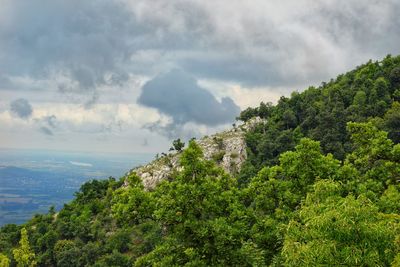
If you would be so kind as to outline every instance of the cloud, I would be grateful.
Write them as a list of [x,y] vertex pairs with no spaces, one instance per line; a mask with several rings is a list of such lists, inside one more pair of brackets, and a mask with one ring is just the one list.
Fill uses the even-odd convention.
[[318,83],[370,59],[379,59],[389,53],[400,54],[400,19],[398,15],[400,11],[400,2],[393,0],[384,1],[377,5],[375,0],[337,1],[328,0],[270,1],[257,0],[253,1],[232,1],[224,0],[211,2],[194,0],[188,1],[173,0],[166,2],[162,0],[151,1],[139,0],[130,3],[139,23],[151,24],[149,35],[156,33],[148,51],[150,55],[160,51],[155,64],[168,63],[179,67],[201,79],[216,79],[222,81],[233,81],[248,87],[272,86],[281,88],[287,86],[286,92],[293,90],[293,86],[297,86],[301,89],[309,84]]
[[[138,103],[148,107],[155,108],[160,112],[171,117],[173,121],[168,127],[163,128],[169,132],[172,132],[175,125],[179,125],[180,127],[186,123],[191,122],[212,126],[228,123],[233,121],[240,111],[240,108],[235,104],[231,98],[227,97],[223,98],[219,101],[207,90],[199,86],[197,82],[193,77],[182,71],[176,69],[164,74],[159,75],[149,81],[143,86],[141,94],[138,99]],[[155,130],[157,125],[152,125],[149,129]]]
[[[130,42],[142,31],[145,26],[136,26],[134,15],[119,1],[86,1],[72,0],[68,1],[36,0],[24,2],[17,2],[10,0],[0,0],[2,7],[0,11],[0,68],[4,71],[2,80],[11,81],[16,77],[30,77],[35,80],[47,79],[56,81],[58,85],[52,88],[43,88],[47,90],[57,89],[61,92],[77,92],[83,94],[94,94],[84,106],[90,108],[97,99],[96,92],[98,86],[107,85],[118,86],[128,79],[126,64],[134,44]],[[15,88],[22,89],[15,84]],[[8,82],[8,87],[12,87]]]
[[[129,143],[135,142],[136,149],[142,149],[141,140],[149,134],[143,127],[173,138],[200,133],[198,129],[205,125],[210,129],[229,120],[226,110],[256,104],[260,101],[272,101],[295,90],[301,91],[309,85],[316,85],[369,60],[382,59],[387,53],[400,54],[400,0],[377,0],[309,0],[267,1],[263,0],[241,1],[218,0],[214,1],[190,0],[95,0],[91,1],[71,0],[34,0],[26,1],[0,0],[0,88],[1,92],[0,111],[4,111],[12,100],[24,97],[34,106],[35,112],[24,120],[14,120],[2,125],[1,131],[25,125],[44,142],[59,142],[59,146],[70,148],[83,146],[101,134],[109,136],[110,142],[121,143],[122,131],[133,131],[140,137]],[[142,94],[145,107],[134,104],[144,82],[161,73],[167,73],[174,68],[184,70],[185,75],[195,77],[195,81],[181,80],[200,94],[188,93],[188,99],[182,104],[183,93],[160,96],[161,90]],[[115,109],[122,104],[130,105],[124,112],[122,128]],[[41,127],[46,127],[58,138],[43,138]],[[40,117],[57,115],[53,125]],[[155,146],[155,140],[166,140],[154,134],[149,146]],[[71,104],[63,115],[60,109],[63,104]],[[103,104],[113,107],[99,112]],[[20,146],[22,140],[16,140],[13,145]],[[204,89],[211,88],[211,97]],[[178,105],[176,109],[170,106],[173,102]],[[13,111],[13,116],[21,117]],[[120,149],[128,149],[122,144]],[[61,142],[62,137],[69,141]],[[72,132],[74,137],[68,140]]]
[[58,123],[57,121],[57,117],[54,115],[50,115],[48,116],[44,116],[39,119],[35,119],[35,122],[43,126],[40,126],[39,131],[44,134],[48,136],[54,136],[54,132],[53,130],[57,128]]
[[[33,109],[31,105],[28,101],[28,100],[21,98],[15,100],[10,103],[10,109],[12,114],[22,119],[27,119],[31,117],[33,112]],[[44,134],[48,136],[53,136],[54,134],[53,130],[51,130],[57,128],[57,119],[55,115],[48,115],[50,116],[45,116],[38,118],[33,118],[32,123],[39,125],[39,131]]]
[[393,0],[382,1],[377,5],[375,0],[338,1],[308,0],[274,2],[259,0],[245,2],[223,0],[212,2],[193,0],[186,1],[178,0],[165,1],[129,0],[101,0],[89,1],[71,0],[67,1],[39,0],[23,1],[1,0],[0,21],[0,68],[5,71],[0,79],[10,83],[16,77],[32,77],[36,79],[56,79],[60,92],[70,91],[93,95],[85,104],[88,109],[98,100],[96,88],[105,85],[118,86],[126,82],[131,74],[151,76],[176,66],[200,79],[216,79],[222,81],[234,81],[247,87],[274,86],[302,86],[326,79],[371,58],[380,58],[388,53],[399,53],[400,31],[400,2]]
[[194,123],[191,122],[183,124],[178,124],[170,121],[160,120],[155,122],[146,124],[143,128],[150,131],[151,133],[155,133],[164,136],[168,142],[168,146],[170,146],[170,141],[177,138],[180,138],[186,141],[188,141],[193,138],[200,138],[206,135],[210,135],[228,129],[226,128],[232,125],[225,124],[213,127]]
[[40,132],[44,134],[49,136],[53,136],[54,135],[53,131],[48,128],[48,127],[43,126],[39,128]]
[[143,128],[166,137],[170,140],[177,139],[175,138],[180,138],[186,140],[188,140],[194,137],[200,137],[201,133],[198,128],[188,127],[187,128],[187,124],[184,124],[172,122],[164,123],[160,120],[152,123],[148,123],[143,126]]
[[20,118],[25,119],[29,118],[32,114],[33,110],[31,105],[28,101],[28,100],[21,98],[15,100],[10,103],[10,109],[13,114]]
[[41,133],[47,136],[54,136],[54,130],[58,128],[59,124],[57,118],[54,114],[50,115],[42,115],[43,110],[39,107],[36,108],[36,113],[35,111],[36,116],[32,118],[31,123],[36,126],[40,133]]
[[51,115],[49,116],[45,116],[42,118],[45,123],[52,128],[56,128],[57,121],[57,117],[55,115]]
[[149,143],[147,138],[144,138],[141,144],[144,148],[145,147],[149,146]]

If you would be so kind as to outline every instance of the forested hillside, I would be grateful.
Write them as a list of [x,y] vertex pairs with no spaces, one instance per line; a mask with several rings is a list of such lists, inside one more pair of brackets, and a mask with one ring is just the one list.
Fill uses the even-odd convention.
[[292,150],[302,137],[307,137],[320,142],[323,153],[332,153],[336,159],[344,160],[347,154],[353,150],[349,133],[346,129],[346,122],[362,122],[371,121],[377,127],[388,132],[388,137],[395,143],[400,142],[400,57],[387,56],[384,60],[375,62],[370,61],[354,70],[339,76],[335,79],[318,87],[310,87],[302,93],[293,92],[289,98],[282,96],[275,107],[270,103],[262,103],[256,108],[249,108],[243,111],[237,119],[246,121],[255,116],[263,117],[268,121],[247,136],[247,145],[250,159],[243,171],[242,180],[253,176],[265,165],[271,166],[277,163],[280,154],[285,151]]
[[[74,200],[57,213],[52,208],[48,214],[37,215],[22,226],[6,225],[0,229],[0,266],[248,266],[400,266],[400,122],[400,57],[388,57],[379,62],[369,62],[317,88],[311,87],[301,93],[294,93],[288,98],[282,97],[276,106],[262,103],[256,108],[250,108],[242,112],[239,119],[245,121],[255,116],[264,117],[265,121],[246,135],[248,157],[237,177],[228,174],[212,161],[205,160],[201,148],[193,140],[180,156],[181,172],[175,172],[151,191],[146,191],[139,177],[134,174],[119,179],[95,180],[82,185]],[[125,179],[129,180],[127,186],[123,186]]]

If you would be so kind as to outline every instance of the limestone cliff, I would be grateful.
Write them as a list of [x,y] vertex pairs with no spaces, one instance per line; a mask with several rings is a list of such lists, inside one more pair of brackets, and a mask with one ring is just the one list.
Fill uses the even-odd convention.
[[[240,171],[241,166],[247,157],[246,150],[245,133],[256,125],[263,122],[260,118],[254,118],[245,124],[233,127],[232,129],[209,136],[207,136],[195,141],[199,144],[203,151],[205,159],[214,161],[229,173],[234,174]],[[158,158],[146,165],[132,169],[128,174],[134,172],[142,179],[144,186],[147,190],[151,190],[161,181],[169,178],[173,171],[179,171],[181,167],[179,163],[180,153],[176,152]]]

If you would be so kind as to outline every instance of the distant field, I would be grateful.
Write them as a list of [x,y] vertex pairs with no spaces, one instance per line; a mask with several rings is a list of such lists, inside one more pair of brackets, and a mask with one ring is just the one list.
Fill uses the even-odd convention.
[[72,199],[73,195],[79,188],[82,183],[91,179],[99,179],[106,178],[110,176],[117,178],[121,177],[124,173],[133,167],[147,162],[151,160],[152,155],[148,154],[118,155],[101,155],[44,151],[20,150],[0,149],[0,226],[6,224],[11,223],[22,224],[36,213],[44,213],[48,211],[49,207],[54,206],[59,209],[67,202]]

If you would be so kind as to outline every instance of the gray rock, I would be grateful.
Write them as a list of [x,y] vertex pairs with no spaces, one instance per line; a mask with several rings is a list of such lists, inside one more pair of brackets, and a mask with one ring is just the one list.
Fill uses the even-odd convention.
[[[214,134],[214,135],[204,137],[201,139],[196,141],[203,150],[204,158],[208,160],[213,160],[227,172],[231,174],[235,174],[239,172],[243,163],[247,158],[245,138],[245,133],[250,130],[254,129],[255,126],[265,121],[260,118],[256,117],[243,124],[226,131]],[[179,171],[183,168],[179,164],[180,153],[175,152],[164,156],[153,161],[146,165],[132,169],[126,174],[128,175],[134,172],[140,177],[146,190],[151,190],[155,188],[157,184],[163,180],[170,178],[173,171]],[[124,184],[127,185],[127,179]]]

